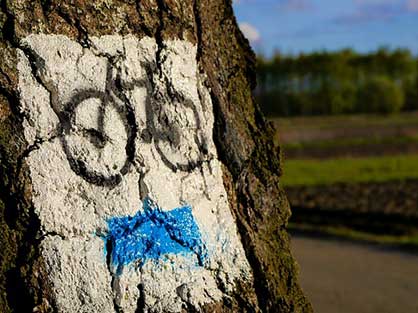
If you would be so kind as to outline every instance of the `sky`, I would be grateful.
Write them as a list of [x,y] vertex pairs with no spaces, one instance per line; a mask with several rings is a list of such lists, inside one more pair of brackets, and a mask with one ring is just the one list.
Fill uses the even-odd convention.
[[293,53],[308,52],[320,50],[336,50],[346,48],[352,48],[360,52],[366,52],[373,51],[383,46],[391,48],[409,48],[414,54],[418,54],[418,0],[234,0],[234,10],[241,29],[251,43],[256,52],[269,56],[276,50],[286,53]]

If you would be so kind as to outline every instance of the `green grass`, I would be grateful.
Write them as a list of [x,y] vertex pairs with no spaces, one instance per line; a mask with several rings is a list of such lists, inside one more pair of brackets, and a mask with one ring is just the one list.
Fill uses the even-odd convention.
[[284,160],[284,175],[282,179],[284,186],[317,185],[326,185],[341,182],[351,183],[368,182],[380,182],[396,180],[402,180],[418,178],[418,155],[404,155],[402,156],[389,156],[356,158],[342,158],[326,160]]

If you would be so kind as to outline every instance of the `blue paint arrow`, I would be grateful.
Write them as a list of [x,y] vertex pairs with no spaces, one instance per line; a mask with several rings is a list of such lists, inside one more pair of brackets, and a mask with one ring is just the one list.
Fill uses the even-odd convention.
[[108,226],[108,233],[104,239],[106,243],[106,253],[110,258],[112,266],[117,269],[119,275],[122,270],[123,266],[135,261],[141,267],[148,259],[155,260],[163,258],[168,254],[193,254],[197,256],[199,265],[202,267],[207,256],[206,248],[201,238],[201,234],[198,226],[192,214],[192,208],[189,206],[185,206],[168,211],[164,211],[156,205],[149,199],[145,199],[143,203],[144,212],[139,212],[134,216],[118,217],[114,217],[107,220]]

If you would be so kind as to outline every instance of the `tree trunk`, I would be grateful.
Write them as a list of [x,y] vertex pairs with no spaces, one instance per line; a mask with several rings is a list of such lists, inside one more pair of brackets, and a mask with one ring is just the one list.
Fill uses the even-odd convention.
[[106,0],[100,1],[2,0],[0,12],[1,37],[0,92],[0,254],[0,305],[4,312],[262,312],[312,312],[311,307],[297,284],[297,267],[290,251],[289,240],[285,227],[290,214],[288,202],[280,186],[280,150],[272,143],[273,131],[253,102],[251,91],[255,86],[255,59],[247,41],[238,29],[232,10],[231,1],[211,0]]

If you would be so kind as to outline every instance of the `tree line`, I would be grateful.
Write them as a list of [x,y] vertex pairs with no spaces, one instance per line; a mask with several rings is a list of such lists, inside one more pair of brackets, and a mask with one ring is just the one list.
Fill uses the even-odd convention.
[[266,114],[274,116],[316,115],[366,113],[381,113],[385,114],[411,110],[418,110],[418,58],[412,54],[409,50],[403,49],[390,50],[386,48],[382,48],[377,51],[365,54],[361,54],[349,49],[333,52],[324,51],[307,54],[292,55],[277,53],[272,58],[258,57],[258,85],[255,91],[255,96]]

